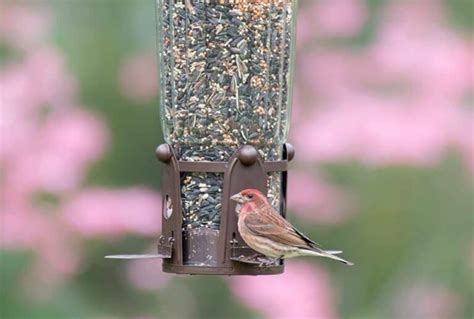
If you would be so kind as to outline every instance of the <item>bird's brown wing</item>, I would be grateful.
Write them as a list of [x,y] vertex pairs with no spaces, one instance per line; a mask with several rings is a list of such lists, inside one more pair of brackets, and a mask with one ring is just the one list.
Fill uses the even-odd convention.
[[318,249],[322,248],[319,244],[315,242],[302,233],[297,229],[293,226],[292,225],[293,231],[297,234],[312,248],[318,248]]
[[264,237],[278,242],[284,244],[298,247],[316,249],[320,246],[299,231],[286,220],[278,214],[270,207],[268,208],[263,208],[259,214],[253,213],[246,216],[245,215],[244,222],[248,229],[256,235]]

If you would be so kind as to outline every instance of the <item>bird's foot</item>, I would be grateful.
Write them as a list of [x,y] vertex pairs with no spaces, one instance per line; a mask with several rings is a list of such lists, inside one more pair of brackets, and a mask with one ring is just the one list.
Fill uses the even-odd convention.
[[268,267],[278,265],[278,261],[281,259],[278,257],[274,257],[276,258],[267,258],[261,261],[261,264],[260,262],[259,267]]

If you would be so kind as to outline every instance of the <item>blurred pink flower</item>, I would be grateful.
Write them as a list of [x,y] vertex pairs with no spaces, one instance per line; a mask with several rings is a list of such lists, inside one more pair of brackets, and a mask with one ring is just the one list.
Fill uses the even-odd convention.
[[106,147],[107,135],[106,129],[102,122],[90,114],[71,108],[65,111],[52,112],[41,126],[29,131],[28,141],[21,145],[14,145],[14,158],[5,166],[9,169],[5,172],[6,183],[13,189],[26,194],[38,191],[58,192],[69,191],[80,185],[90,163],[98,159],[103,153]]
[[303,105],[302,99],[300,95],[300,90],[299,92],[298,88],[294,88],[294,91],[292,99],[291,112],[291,124],[289,125],[292,125],[299,122],[302,115],[303,107],[302,103]]
[[456,294],[445,287],[431,283],[414,283],[399,294],[399,295],[394,301],[392,310],[393,309],[394,318],[398,318],[402,319],[409,318],[432,319],[461,318],[462,316],[462,310],[463,306],[461,301],[461,297]]
[[120,70],[119,81],[120,88],[126,97],[137,103],[143,103],[148,102],[158,95],[158,88],[157,59],[154,54],[145,53],[130,57],[125,60]]
[[323,269],[305,262],[287,262],[285,266],[285,270],[284,274],[276,276],[262,276],[258,277],[250,276],[238,276],[230,280],[232,291],[244,305],[261,313],[266,318],[282,319],[305,318],[331,319],[338,317],[334,312],[334,293],[332,290],[329,275]]
[[87,238],[98,237],[106,237],[117,236],[127,234],[136,234],[154,236],[160,233],[161,219],[161,198],[159,193],[144,188],[136,187],[126,189],[114,190],[103,188],[88,189],[80,192],[67,201],[64,205],[63,211],[65,222],[69,224],[74,231]]
[[33,8],[17,4],[11,5],[2,4],[0,8],[0,40],[5,42],[10,46],[23,50],[29,49],[43,42],[50,28],[52,20],[51,14],[46,10],[45,6]]
[[350,216],[351,212],[349,209],[350,205],[348,195],[328,184],[319,178],[301,174],[293,173],[289,179],[288,192],[288,208],[304,218],[320,223],[337,223],[341,222]]
[[97,160],[103,155],[107,140],[107,132],[104,123],[98,119],[95,115],[81,111],[79,107],[74,110],[69,110],[65,112],[57,112],[48,117],[42,127],[38,138],[40,139],[42,148],[50,150],[60,151],[70,157],[70,161],[75,161],[79,163],[85,163]]
[[79,267],[80,257],[75,247],[74,240],[66,231],[63,224],[55,218],[51,217],[51,212],[46,213],[34,208],[22,198],[7,197],[2,205],[0,213],[0,248],[10,250],[24,250],[34,252],[35,256],[33,260],[33,265],[29,272],[37,276],[41,276],[43,280],[48,281],[50,285],[75,273]]
[[411,101],[383,99],[365,96],[349,95],[340,99],[333,104],[315,111],[310,115],[306,116],[306,120],[293,128],[292,136],[296,146],[300,149],[305,160],[332,161],[355,159],[371,164],[380,165],[398,164],[402,163],[416,165],[432,165],[442,156],[447,146],[451,145],[454,140],[454,132],[460,120],[459,112],[455,108],[443,107],[433,107],[429,110],[422,105],[403,105]]
[[22,63],[6,65],[0,72],[0,85],[2,89],[0,102],[1,112],[0,123],[1,141],[0,156],[2,161],[18,152],[23,152],[36,142],[34,137],[48,111],[53,112],[58,109],[69,108],[74,98],[76,87],[76,83],[67,69],[61,56],[53,49],[43,48],[31,52]]
[[365,54],[361,53],[352,53],[345,50],[321,50],[317,51],[310,51],[300,55],[298,62],[299,66],[298,71],[297,86],[305,91],[302,93],[307,95],[307,101],[308,107],[313,108],[317,105],[324,104],[342,94],[347,94],[353,92],[359,92],[365,89],[366,82],[376,76],[378,81],[380,81],[380,73],[373,75],[366,71],[372,66],[373,62],[369,60]]
[[67,107],[75,97],[77,90],[77,82],[68,68],[65,60],[61,53],[50,47],[42,47],[30,53],[24,62],[24,66],[30,80],[30,85],[31,91],[27,92],[30,97],[36,100],[36,105],[40,107],[44,106],[55,107]]
[[[0,231],[1,246],[4,247],[16,249],[30,249],[43,234],[42,228],[44,228],[46,224],[46,219],[39,214],[27,203],[19,198],[2,197],[2,202],[0,214],[1,218],[1,233]],[[2,195],[7,195],[2,192]]]
[[438,1],[417,1],[396,1],[387,6],[385,14],[381,20],[382,24],[378,30],[377,39],[369,50],[368,54],[381,72],[389,72],[399,77],[408,80],[413,89],[414,93],[429,96],[434,99],[443,99],[447,101],[457,100],[473,83],[472,74],[472,45],[459,35],[451,32],[441,25],[446,22]]
[[[59,214],[63,209],[62,204],[67,198],[65,192],[76,193],[89,165],[103,155],[108,138],[105,124],[94,115],[80,109],[77,105],[77,84],[61,53],[45,42],[52,18],[43,6],[2,6],[0,12],[0,40],[5,47],[20,50],[19,59],[4,62],[0,70],[1,103],[0,130],[1,137],[0,156],[1,173],[0,244],[1,249],[32,251],[32,264],[22,278],[23,287],[32,297],[44,297],[77,272],[80,266],[81,258],[79,236],[71,231],[69,222]],[[49,192],[58,201],[49,205],[37,202],[40,192]],[[142,193],[134,195],[136,200],[142,203],[141,211],[150,214],[145,206],[155,204]],[[123,201],[124,205],[135,207],[127,197]],[[140,228],[139,222],[131,225],[131,229]]]
[[312,23],[313,18],[310,12],[303,10],[299,10],[297,18],[296,23],[296,45],[297,49],[301,49],[304,45],[308,45],[311,41],[311,37],[314,35]]
[[310,8],[308,8],[312,15],[312,20],[315,24],[314,28],[314,32],[328,36],[339,36],[346,37],[355,35],[360,32],[367,18],[367,10],[365,7],[365,2],[360,0],[322,0],[320,1],[312,1]]
[[[163,272],[161,265],[162,261],[159,259],[142,259],[140,260],[134,260],[129,263],[127,270],[127,277],[131,284],[138,289],[149,292],[155,292],[160,289],[166,286],[169,281],[173,278],[173,275],[168,274]],[[151,254],[156,253],[156,247],[144,253]]]
[[[295,118],[296,123],[290,131],[296,143],[305,155],[305,160],[332,161],[355,159],[374,165],[408,164],[413,165],[434,165],[451,145],[458,146],[470,162],[470,139],[465,138],[467,130],[460,133],[458,127],[465,127],[464,115],[459,108],[459,101],[474,85],[472,75],[472,42],[462,36],[451,32],[444,25],[447,19],[440,1],[415,0],[411,1],[394,1],[384,6],[383,17],[374,42],[365,48],[354,51],[321,45],[315,51],[305,51],[299,59],[298,75],[299,91],[295,102],[300,106],[299,113],[305,112],[305,116]],[[314,2],[313,10],[304,10],[306,23],[310,23],[311,19],[317,21],[319,6],[339,7],[331,1]]]
[[67,67],[63,57],[54,48],[46,47],[40,47],[28,53],[25,58],[21,63],[12,63],[5,65],[0,74],[0,78],[2,86],[2,104],[8,108],[18,108],[22,111],[36,112],[45,106],[54,108],[67,106],[75,96],[77,89],[77,84],[75,80]]

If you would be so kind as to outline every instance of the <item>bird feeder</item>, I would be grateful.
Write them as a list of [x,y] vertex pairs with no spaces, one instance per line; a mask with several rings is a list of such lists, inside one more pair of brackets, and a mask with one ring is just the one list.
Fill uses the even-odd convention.
[[294,156],[294,149],[286,143],[289,125],[292,89],[292,73],[294,53],[296,0],[157,0],[159,66],[160,70],[160,101],[162,126],[166,143],[157,147],[156,156],[162,164],[162,184],[163,203],[162,234],[159,240],[157,257],[163,258],[163,268],[165,272],[184,274],[249,275],[277,274],[283,272],[283,262],[261,267],[265,258],[246,246],[239,234],[237,224],[236,204],[228,198],[246,188],[255,188],[266,194],[273,207],[285,217],[286,209],[287,164]]

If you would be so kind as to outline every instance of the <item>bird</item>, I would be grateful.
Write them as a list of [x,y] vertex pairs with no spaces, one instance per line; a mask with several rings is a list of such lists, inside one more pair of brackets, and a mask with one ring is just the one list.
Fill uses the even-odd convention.
[[354,264],[335,255],[342,253],[342,251],[334,250],[323,250],[321,246],[306,236],[298,230],[279,214],[275,211],[263,193],[256,189],[245,189],[229,198],[238,203],[236,209],[238,216],[238,229],[241,236],[245,243],[251,248],[257,252],[264,255],[269,258],[267,264],[273,264],[280,259],[292,258],[302,256],[317,256],[329,258],[348,265]]

